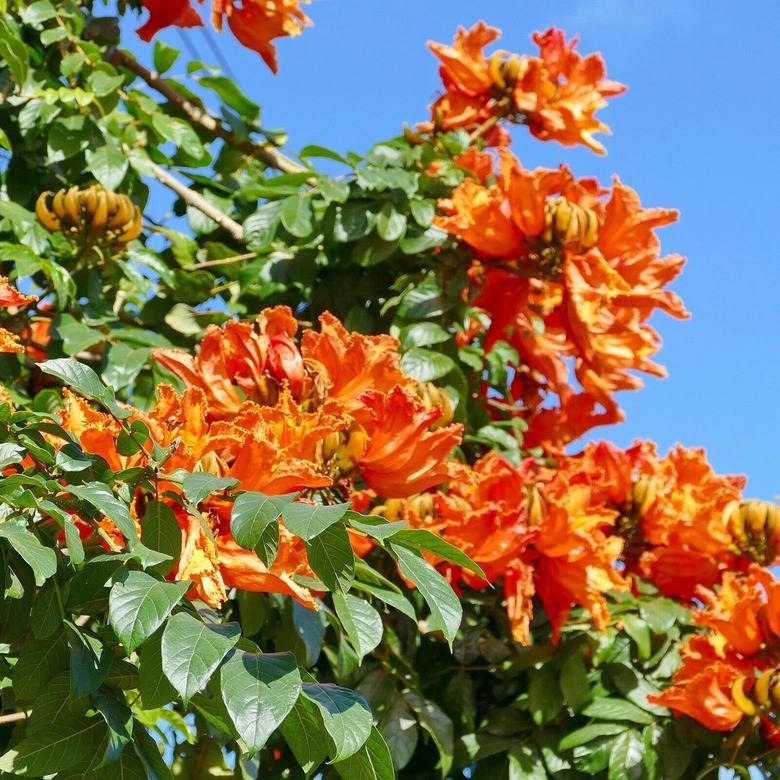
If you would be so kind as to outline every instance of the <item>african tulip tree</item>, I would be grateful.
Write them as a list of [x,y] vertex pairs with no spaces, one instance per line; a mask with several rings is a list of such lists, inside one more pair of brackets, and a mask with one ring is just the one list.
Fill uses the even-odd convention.
[[[310,21],[295,0],[119,2],[118,14],[144,10],[138,36],[153,47],[154,73],[121,47],[117,24],[94,3],[40,1],[2,9],[0,139],[10,158],[2,173],[0,267],[0,560],[3,594],[0,622],[0,771],[3,777],[237,777],[450,778],[703,777],[725,765],[776,771],[780,708],[780,589],[768,570],[780,553],[780,507],[743,496],[744,479],[714,473],[701,450],[679,446],[665,454],[645,440],[624,450],[600,441],[570,445],[623,417],[617,393],[641,387],[641,374],[664,376],[652,314],[689,315],[671,286],[685,261],[662,253],[657,230],[677,219],[673,209],[645,207],[631,185],[579,177],[567,167],[527,170],[511,150],[512,133],[603,153],[601,109],[625,87],[607,78],[605,62],[556,29],[534,34],[527,54],[492,50],[500,32],[483,22],[429,48],[440,62],[441,90],[426,119],[360,157],[312,147],[291,160],[258,125],[259,108],[227,79],[194,62],[187,81],[163,76],[181,53],[152,39],[165,26],[223,26],[277,70],[273,39],[300,34]],[[188,228],[172,227],[155,208],[167,192]],[[319,154],[344,166],[341,174],[325,175],[313,162]]]

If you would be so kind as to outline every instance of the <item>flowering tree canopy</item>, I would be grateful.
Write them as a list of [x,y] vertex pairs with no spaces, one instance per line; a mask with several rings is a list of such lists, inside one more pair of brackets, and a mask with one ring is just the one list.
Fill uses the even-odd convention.
[[[143,13],[137,36],[150,47],[155,73],[122,48],[118,23],[90,1],[0,5],[0,144],[5,149],[0,210],[0,778],[408,778],[704,778],[724,767],[780,772],[780,587],[768,569],[780,559],[780,506],[744,496],[744,478],[715,473],[702,450],[678,445],[664,454],[649,440],[625,448],[582,437],[623,419],[619,393],[641,387],[643,374],[664,376],[654,315],[689,316],[672,287],[685,259],[662,252],[658,232],[678,217],[673,209],[646,206],[628,184],[579,177],[566,166],[529,171],[511,149],[511,134],[604,153],[601,109],[626,87],[607,78],[604,60],[558,29],[534,33],[528,54],[494,49],[501,32],[483,22],[456,32],[453,43],[430,43],[443,83],[427,117],[361,156],[310,146],[294,161],[259,124],[259,107],[232,81],[195,61],[182,79],[168,73],[181,52],[152,39],[164,27],[223,26],[276,72],[275,38],[299,35],[310,22],[297,0],[119,1],[116,14]],[[174,220],[157,210],[173,196]]]

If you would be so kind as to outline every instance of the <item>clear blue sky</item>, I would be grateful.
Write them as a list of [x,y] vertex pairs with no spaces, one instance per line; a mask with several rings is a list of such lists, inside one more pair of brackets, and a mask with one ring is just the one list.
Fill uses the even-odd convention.
[[[675,443],[705,447],[718,472],[748,474],[748,496],[770,499],[780,495],[780,469],[777,452],[780,435],[780,155],[780,61],[776,55],[780,28],[780,4],[775,0],[732,2],[717,0],[561,0],[539,4],[517,0],[352,0],[316,0],[306,9],[315,23],[299,38],[278,41],[280,73],[274,77],[255,54],[240,48],[229,33],[211,34],[247,93],[263,106],[263,124],[289,130],[291,153],[310,142],[363,153],[371,144],[398,134],[402,124],[424,120],[439,86],[436,61],[424,45],[428,39],[450,42],[458,25],[469,26],[481,18],[505,32],[498,46],[514,51],[536,53],[530,33],[554,25],[581,37],[580,51],[602,51],[611,77],[630,87],[600,115],[614,134],[604,139],[607,157],[534,140],[521,128],[514,129],[514,150],[526,166],[569,164],[577,175],[596,175],[606,184],[614,173],[638,191],[644,205],[679,208],[682,220],[660,232],[664,251],[689,257],[684,273],[674,286],[694,316],[681,323],[659,314],[653,322],[665,341],[658,358],[671,374],[666,380],[648,379],[645,389],[619,396],[628,422],[596,433],[624,447],[636,437],[652,438],[663,451]],[[216,61],[201,30],[183,32],[204,61]],[[180,33],[166,30],[163,39],[182,49]]]

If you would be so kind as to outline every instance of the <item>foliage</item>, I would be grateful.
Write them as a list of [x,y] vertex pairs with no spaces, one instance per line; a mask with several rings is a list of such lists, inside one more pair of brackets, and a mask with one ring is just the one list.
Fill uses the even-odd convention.
[[[630,187],[576,178],[568,169],[525,171],[508,149],[510,126],[526,127],[534,138],[604,150],[592,134],[606,130],[595,113],[624,87],[608,80],[599,54],[581,55],[559,30],[534,35],[539,54],[483,53],[499,32],[482,23],[431,49],[440,60],[444,89],[428,120],[360,156],[309,145],[293,160],[280,152],[281,134],[263,128],[259,106],[217,69],[156,41],[151,72],[121,47],[118,20],[96,2],[0,4],[0,144],[5,149],[0,196],[0,377],[0,584],[0,777],[119,777],[534,778],[702,778],[724,766],[776,772],[780,697],[780,596],[767,568],[779,557],[780,507],[742,498],[743,479],[714,474],[701,451],[679,447],[662,457],[648,441],[624,450],[594,441],[574,455],[563,449],[596,427],[622,419],[616,393],[641,386],[636,372],[664,373],[652,360],[661,343],[648,321],[656,309],[685,318],[685,306],[668,288],[684,260],[661,256],[656,229],[676,219],[672,210],[644,208]],[[216,19],[276,68],[271,39],[299,33],[308,20],[293,0],[258,4],[213,3]],[[119,15],[145,7],[144,40],[166,25],[202,23],[191,3],[119,2]]]

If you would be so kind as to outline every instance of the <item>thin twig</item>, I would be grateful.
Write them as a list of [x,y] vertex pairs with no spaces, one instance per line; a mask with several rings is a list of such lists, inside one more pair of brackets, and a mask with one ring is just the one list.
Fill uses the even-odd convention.
[[192,266],[187,270],[195,270],[209,267],[225,265],[250,259],[257,257],[257,252],[250,252],[224,258],[220,258],[201,262]]
[[149,70],[128,54],[115,48],[106,59],[110,63],[130,70],[166,98],[191,120],[216,137],[221,139],[231,146],[239,149],[249,156],[260,159],[269,166],[286,173],[304,173],[307,169],[290,159],[270,144],[260,144],[247,139],[242,139],[222,124],[219,120],[175,90],[158,75]]
[[208,201],[200,194],[187,186],[162,167],[150,161],[149,166],[154,175],[159,181],[177,194],[188,204],[199,210],[227,231],[238,241],[243,241],[243,227]]
[[21,711],[17,712],[11,713],[4,715],[0,715],[0,724],[7,724],[16,722],[27,719],[31,713],[31,711]]

